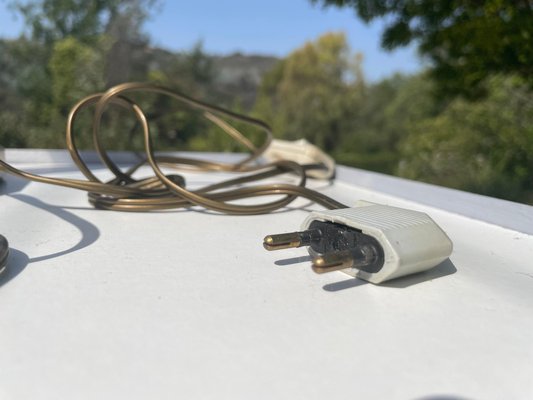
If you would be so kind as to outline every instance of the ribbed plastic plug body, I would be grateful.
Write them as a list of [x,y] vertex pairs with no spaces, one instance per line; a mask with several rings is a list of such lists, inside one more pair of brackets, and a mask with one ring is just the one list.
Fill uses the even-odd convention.
[[[316,220],[340,224],[359,230],[363,233],[376,239],[383,249],[384,257],[384,263],[378,272],[369,272],[353,268],[341,270],[352,276],[366,280],[373,283],[378,283],[430,269],[437,265],[449,257],[453,248],[452,242],[441,228],[425,213],[389,206],[362,202],[359,207],[315,212],[311,213],[302,225],[302,231],[307,230],[312,222]],[[315,257],[314,251],[309,247],[310,254]]]

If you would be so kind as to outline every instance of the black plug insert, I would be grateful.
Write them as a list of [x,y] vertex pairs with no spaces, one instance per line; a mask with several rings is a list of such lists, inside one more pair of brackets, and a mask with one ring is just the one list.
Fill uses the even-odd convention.
[[308,246],[312,249],[312,253],[316,256],[313,262],[313,269],[318,273],[328,272],[348,268],[355,268],[372,273],[379,271],[384,263],[384,257],[383,248],[375,238],[365,234],[360,230],[336,223],[314,220],[306,231],[267,236],[264,240],[264,247],[268,250],[274,250],[297,247]]

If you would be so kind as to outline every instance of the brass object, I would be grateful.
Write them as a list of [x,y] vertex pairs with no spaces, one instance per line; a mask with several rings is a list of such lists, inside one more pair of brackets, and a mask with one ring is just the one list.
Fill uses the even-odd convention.
[[[66,125],[66,141],[71,157],[86,179],[64,179],[42,176],[20,170],[0,159],[0,170],[37,182],[52,184],[87,191],[90,203],[96,208],[123,211],[140,211],[186,208],[197,206],[222,213],[244,215],[268,213],[284,207],[299,197],[307,198],[329,209],[342,208],[347,206],[306,187],[306,171],[324,167],[320,165],[301,165],[288,160],[258,165],[257,161],[273,140],[271,130],[264,122],[194,99],[188,96],[166,88],[143,83],[124,83],[111,88],[105,92],[91,95],[79,101],[70,111]],[[201,113],[208,120],[250,151],[248,156],[236,163],[225,163],[181,157],[155,155],[149,121],[138,103],[129,96],[153,93],[171,98]],[[142,128],[145,149],[145,158],[124,173],[110,158],[100,139],[100,127],[103,115],[111,106],[120,107],[129,110]],[[92,137],[101,161],[116,176],[108,182],[102,182],[82,160],[75,141],[74,126],[80,112],[93,106]],[[223,181],[190,191],[185,185],[185,180],[179,175],[165,175],[161,167],[202,171],[223,171],[244,175],[239,177]],[[262,131],[265,135],[262,144],[258,147],[230,124],[228,119],[245,123]],[[296,184],[272,183],[243,186],[242,185],[289,172],[299,178]],[[282,196],[277,199],[255,204],[235,204],[235,200],[273,195]],[[132,176],[143,165],[151,166],[154,176],[138,180]]]
[[264,248],[269,251],[300,247],[301,243],[300,237],[297,232],[292,233],[280,234],[274,235],[270,235],[264,238]]
[[295,248],[304,246],[308,246],[313,242],[319,241],[322,236],[322,232],[317,229],[310,229],[305,231],[280,234],[265,236],[263,245],[265,249],[270,251],[291,248]]
[[319,274],[331,272],[353,267],[354,260],[350,251],[341,251],[343,252],[338,252],[326,254],[315,258],[312,264],[312,268],[314,272]]

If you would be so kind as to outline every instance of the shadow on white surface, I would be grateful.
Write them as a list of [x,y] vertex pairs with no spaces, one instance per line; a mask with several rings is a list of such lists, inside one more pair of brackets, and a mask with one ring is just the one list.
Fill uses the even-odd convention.
[[5,270],[0,274],[0,288],[7,283],[16,277],[25,269],[29,262],[29,257],[24,253],[14,248],[10,248],[7,262]]
[[[170,209],[164,210],[136,211],[137,214],[158,214],[181,213],[188,213],[193,212],[212,216],[216,216],[225,218],[229,215],[220,212],[202,208],[199,206],[192,206],[188,208]],[[292,212],[296,210],[301,211],[311,212],[315,211],[311,208],[315,203],[310,201],[305,204],[296,207],[290,205],[280,209],[271,212],[270,214],[282,214]],[[90,210],[92,211],[96,210],[98,211],[109,212],[109,210],[102,209],[91,206],[64,206],[59,204],[49,205],[51,206],[66,210],[77,210],[86,211]],[[240,217],[246,217],[245,215]]]
[[96,226],[82,218],[61,208],[50,205],[32,196],[21,194],[12,194],[11,197],[27,204],[48,212],[71,224],[79,230],[82,236],[79,242],[75,245],[68,249],[42,256],[32,258],[28,261],[32,263],[59,257],[87,247],[93,244],[100,236],[100,232]]
[[[378,286],[393,288],[406,288],[413,285],[451,275],[457,272],[457,269],[451,260],[447,259],[435,267],[430,270],[416,274],[396,279],[382,283]],[[355,278],[350,279],[324,285],[323,290],[331,292],[335,292],[360,286],[368,283],[368,282]]]
[[28,185],[30,181],[29,180],[13,176],[6,174],[5,173],[1,179],[0,177],[0,195],[7,195],[11,193],[15,193],[21,191],[24,187]]
[[284,266],[291,265],[299,263],[307,262],[311,262],[312,261],[312,257],[308,255],[307,256],[303,256],[290,258],[278,260],[273,263],[278,266]]
[[[8,259],[5,270],[0,276],[0,287],[10,281],[21,273],[29,263],[34,263],[62,256],[90,246],[100,237],[100,232],[95,225],[63,209],[47,204],[36,198],[28,195],[17,193],[19,194],[8,194],[8,196],[19,201],[48,212],[54,215],[76,227],[80,232],[82,236],[78,243],[68,249],[46,255],[30,258],[24,252],[10,247]],[[15,189],[12,185],[11,189]]]

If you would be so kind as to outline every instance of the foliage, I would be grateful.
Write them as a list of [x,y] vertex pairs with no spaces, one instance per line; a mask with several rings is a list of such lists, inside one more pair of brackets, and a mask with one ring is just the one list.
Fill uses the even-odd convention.
[[270,122],[275,132],[289,139],[305,138],[328,151],[333,150],[341,135],[349,129],[346,125],[351,123],[349,116],[353,109],[361,93],[362,77],[360,70],[360,58],[351,58],[344,34],[329,33],[321,37],[315,42],[310,42],[292,53],[270,73],[266,75],[260,88],[255,111],[257,115]]
[[437,117],[418,120],[411,125],[411,132],[402,146],[402,158],[399,164],[399,174],[405,177],[509,199],[532,202],[533,197],[533,99],[519,78],[512,77],[492,77],[488,83],[489,93],[485,99],[474,103],[455,98]]
[[83,44],[73,37],[68,38],[55,42],[49,64],[49,69],[52,82],[53,83],[52,90],[53,107],[59,110],[62,115],[66,114],[72,105],[96,88],[104,86],[103,53],[94,48]]
[[12,9],[23,16],[32,39],[41,42],[51,45],[56,41],[70,37],[74,37],[85,43],[92,43],[99,40],[100,35],[113,29],[118,25],[118,21],[126,19],[135,23],[129,25],[137,32],[141,23],[148,15],[150,9],[156,5],[157,0],[94,0],[89,2],[80,0],[34,0],[25,2],[17,1],[10,1],[9,3]]
[[26,147],[26,141],[22,135],[18,132],[17,127],[21,124],[22,120],[20,111],[24,106],[22,98],[18,93],[17,86],[12,78],[15,74],[19,67],[18,65],[10,55],[14,47],[11,43],[5,42],[0,42],[0,137],[0,145],[7,147]]
[[533,88],[533,3],[529,0],[403,0],[399,1],[381,0],[311,0],[320,4],[353,7],[364,21],[369,22],[381,17],[389,22],[382,36],[382,46],[391,49],[414,42],[418,44],[420,53],[429,57],[432,62],[432,76],[437,81],[440,94],[459,93],[476,97],[485,89],[483,84],[490,75],[500,73],[520,75],[529,86]]
[[[130,66],[137,66],[131,58],[137,48],[144,48],[148,45],[140,31],[141,23],[149,15],[149,8],[155,4],[156,0],[121,0],[82,2],[75,0],[43,0],[26,2],[14,1],[10,2],[12,8],[24,17],[29,34],[13,41],[2,41],[4,50],[0,55],[0,62],[8,67],[6,79],[10,82],[5,98],[17,108],[14,113],[10,108],[0,111],[0,136],[4,145],[47,147],[62,147],[64,143],[64,125],[68,111],[75,102],[90,93],[100,91],[107,85],[117,83],[117,79],[126,80],[135,75],[130,70]],[[114,142],[119,148],[128,145],[128,135],[121,135],[122,139]],[[81,130],[87,130],[88,118],[81,118]],[[116,130],[119,124],[116,119],[110,123]],[[80,144],[84,145],[91,142],[87,139],[81,139]],[[111,137],[119,137],[118,132],[112,132]]]
[[395,171],[399,159],[398,142],[409,133],[409,126],[412,121],[433,115],[437,108],[431,97],[431,87],[424,76],[409,78],[398,75],[374,85],[366,84],[360,67],[361,56],[352,57],[343,34],[326,34],[315,42],[309,43],[294,51],[273,70],[264,76],[255,108],[256,114],[272,124],[275,134],[286,139],[295,139],[303,137],[332,153],[339,162],[348,165],[390,173]]
[[[487,96],[477,101],[468,101],[460,97],[450,100],[438,100],[434,95],[434,82],[429,74],[423,73],[409,77],[398,75],[372,85],[366,84],[362,78],[354,81],[345,80],[348,50],[341,35],[329,34],[293,52],[264,78],[256,108],[258,115],[273,123],[276,135],[284,138],[293,139],[303,136],[331,152],[340,163],[388,173],[396,173],[406,177],[508,199],[531,202],[533,189],[533,99],[525,81],[517,76],[494,76],[486,81]],[[327,51],[330,49],[343,49],[343,51]]]
[[340,162],[354,166],[386,173],[394,173],[400,156],[398,149],[399,142],[408,135],[412,123],[422,118],[427,118],[437,113],[438,107],[431,95],[432,87],[426,76],[422,75],[410,77],[396,75],[373,85],[369,85],[365,87],[363,98],[351,114],[353,130],[342,135],[342,139],[336,149],[335,156]]

